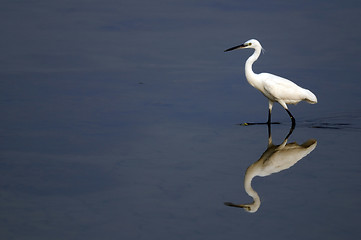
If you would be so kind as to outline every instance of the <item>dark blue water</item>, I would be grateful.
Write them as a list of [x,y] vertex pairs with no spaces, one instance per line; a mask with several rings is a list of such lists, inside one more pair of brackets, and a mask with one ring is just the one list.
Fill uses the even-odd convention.
[[[359,143],[361,139],[360,49],[360,4],[356,1],[305,1],[298,3],[287,3],[263,1],[209,1],[205,2],[181,1],[92,1],[5,1],[0,9],[2,53],[0,57],[0,239],[251,239],[359,239],[361,235],[361,168]],[[311,90],[318,96],[319,104],[302,103],[289,107],[298,122],[287,142],[283,142],[290,129],[290,121],[286,112],[278,105],[274,106],[273,119],[282,123],[272,126],[272,140],[278,151],[269,150],[267,125],[243,126],[238,124],[248,121],[264,121],[267,117],[267,100],[245,81],[243,65],[252,51],[246,50],[224,53],[224,49],[240,44],[251,38],[257,38],[267,50],[254,65],[254,72],[269,72],[286,77]],[[244,187],[246,171],[257,164],[259,176],[253,178],[252,187],[259,197],[259,208],[253,213],[227,206],[223,203],[248,204],[254,202]],[[315,144],[307,155],[301,154],[289,167],[283,167],[295,154],[277,158],[286,149],[304,150],[308,139]],[[266,153],[273,158],[260,164]]]

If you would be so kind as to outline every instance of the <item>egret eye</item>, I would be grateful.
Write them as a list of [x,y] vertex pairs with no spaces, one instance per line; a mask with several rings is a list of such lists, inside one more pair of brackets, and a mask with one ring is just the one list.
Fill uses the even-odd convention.
[[251,46],[252,44],[253,43],[248,43],[248,46]]

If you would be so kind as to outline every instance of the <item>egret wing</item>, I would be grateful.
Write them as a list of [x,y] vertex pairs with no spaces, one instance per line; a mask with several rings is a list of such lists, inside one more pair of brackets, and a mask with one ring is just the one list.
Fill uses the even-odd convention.
[[265,93],[266,96],[274,101],[278,101],[282,100],[286,103],[294,104],[304,99],[304,89],[300,87],[296,84],[287,79],[271,74],[266,73],[262,73],[263,85]]

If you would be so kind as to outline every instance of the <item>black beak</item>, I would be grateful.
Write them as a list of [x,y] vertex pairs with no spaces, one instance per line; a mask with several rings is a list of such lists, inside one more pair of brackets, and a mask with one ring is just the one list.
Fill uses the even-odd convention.
[[241,49],[247,46],[243,44],[242,44],[234,47],[232,47],[230,48],[225,50],[224,52],[230,51],[238,49]]

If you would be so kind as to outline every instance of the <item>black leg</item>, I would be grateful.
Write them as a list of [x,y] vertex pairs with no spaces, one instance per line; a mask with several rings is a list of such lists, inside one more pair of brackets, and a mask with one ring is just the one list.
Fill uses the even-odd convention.
[[271,111],[269,108],[268,116],[268,120],[267,124],[270,125],[271,123]]
[[295,119],[291,113],[288,109],[285,109],[290,117],[292,122],[292,126],[294,129],[295,125]]
[[268,124],[268,145],[272,144],[272,140],[271,129],[271,125],[269,121]]
[[287,140],[289,138],[293,131],[295,127],[295,126],[293,123],[292,126],[289,131],[289,132],[285,138],[284,140]]

